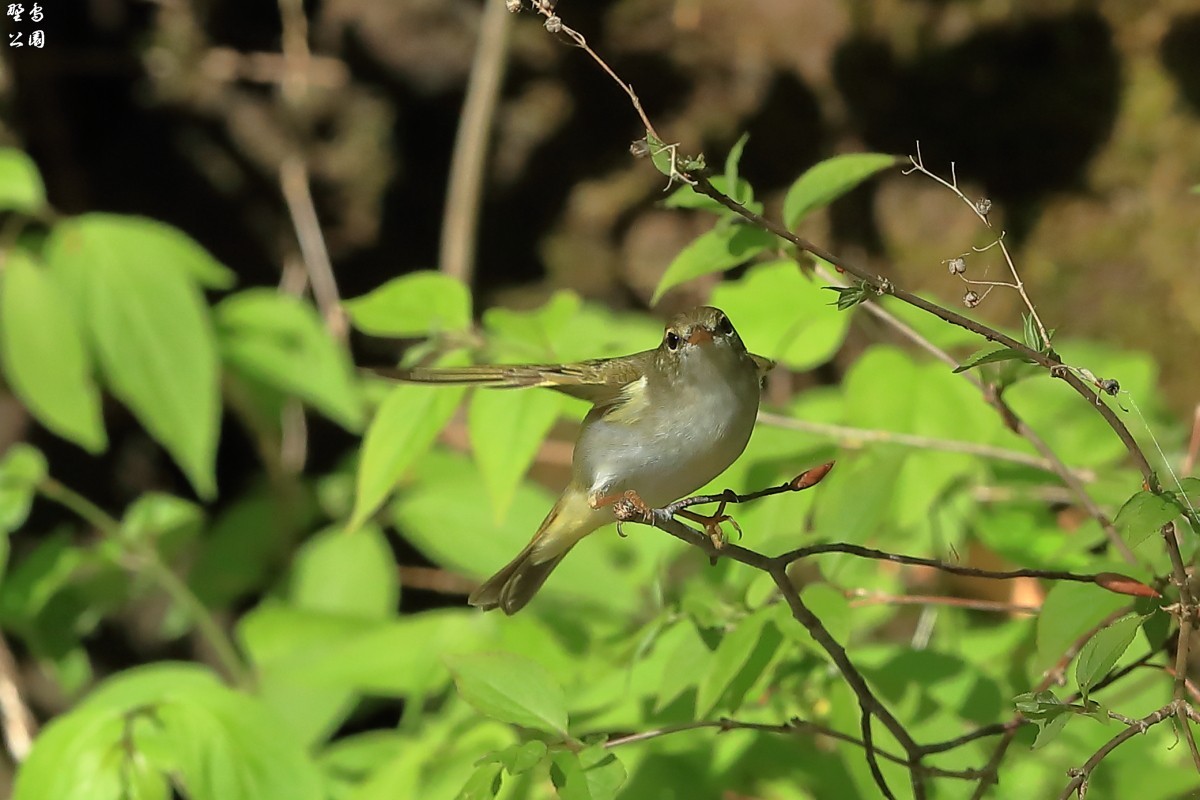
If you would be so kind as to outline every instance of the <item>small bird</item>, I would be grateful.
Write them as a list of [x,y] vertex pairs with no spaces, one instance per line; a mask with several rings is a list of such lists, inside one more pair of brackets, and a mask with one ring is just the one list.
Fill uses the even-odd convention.
[[612,505],[631,492],[650,508],[659,508],[693,492],[720,474],[740,456],[749,440],[757,414],[763,377],[775,365],[768,359],[749,353],[727,316],[717,308],[702,306],[680,313],[669,322],[658,348],[626,356],[554,365],[494,365],[443,369],[413,368],[390,373],[404,381],[508,388],[544,386],[593,403],[574,446],[571,480],[527,546],[516,557],[470,595],[468,603],[485,610],[499,608],[511,616],[526,605],[573,546],[590,533],[616,519]]

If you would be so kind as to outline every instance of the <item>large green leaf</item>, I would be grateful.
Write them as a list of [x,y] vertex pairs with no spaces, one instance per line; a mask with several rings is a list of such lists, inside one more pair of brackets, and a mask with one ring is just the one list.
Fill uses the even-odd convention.
[[42,209],[46,202],[44,185],[36,165],[30,157],[22,151],[10,148],[0,148],[0,210],[33,213]]
[[565,697],[562,689],[550,674],[537,662],[510,653],[489,653],[452,657],[448,662],[460,694],[479,711],[498,720],[566,736],[568,721]]
[[777,242],[774,235],[748,224],[720,224],[693,241],[679,253],[668,267],[655,290],[651,301],[654,305],[668,290],[697,277],[726,270],[747,262]]
[[375,619],[385,619],[395,611],[398,598],[398,580],[393,555],[381,529],[377,525],[367,524],[353,533],[346,533],[340,527],[328,529],[309,540],[296,555],[290,581],[290,599],[297,608],[321,612],[349,614]]
[[92,452],[103,451],[107,442],[101,415],[101,401],[98,388],[92,379],[90,358],[85,350],[79,322],[72,313],[66,298],[47,272],[36,266],[23,250],[9,252],[2,274],[4,280],[0,286],[0,356],[9,385],[34,416],[49,429]]
[[1168,522],[1179,516],[1179,509],[1167,499],[1148,491],[1140,491],[1131,497],[1121,508],[1114,522],[1122,537],[1131,547],[1135,547],[1157,532]]
[[852,315],[839,312],[831,306],[820,286],[804,276],[794,262],[781,260],[755,265],[739,281],[719,284],[712,293],[712,303],[726,311],[748,349],[796,370],[807,370],[829,361],[843,342]]
[[468,431],[473,451],[497,521],[503,520],[507,514],[517,487],[534,459],[543,440],[555,423],[562,405],[561,396],[549,391],[496,391],[477,391],[471,398],[468,413]]
[[459,281],[439,272],[420,271],[391,280],[367,294],[347,301],[343,304],[355,326],[366,333],[379,336],[404,337],[417,337],[437,332],[457,331],[469,328],[471,323],[471,302],[468,288]]
[[[779,637],[770,618],[776,613],[770,608],[764,608],[739,621],[735,627],[723,636],[698,687],[695,711],[696,719],[705,719],[710,715],[743,672],[755,664],[760,669],[766,664],[762,657],[767,649],[773,651],[778,644]],[[765,640],[765,648],[760,646]],[[767,634],[768,623],[771,628]],[[748,676],[752,679],[758,676]]]
[[127,671],[102,686],[79,707],[51,723],[38,739],[16,778],[14,800],[79,797],[103,800],[130,797],[125,790],[129,776],[135,776],[140,788],[133,796],[143,798],[166,798],[166,778],[185,787],[190,800],[259,800],[263,798],[322,799],[320,777],[295,738],[253,698],[224,687],[200,666],[158,664]]
[[407,469],[432,445],[438,434],[453,414],[465,390],[461,387],[450,387],[407,384],[396,386],[377,412],[366,432],[357,475],[354,510],[349,525],[351,529],[361,526],[387,498]]
[[84,318],[86,332],[108,386],[180,465],[199,495],[208,499],[216,494],[214,464],[220,412],[216,342],[203,298],[194,281],[219,278],[220,267],[181,233],[149,221],[89,214],[61,224],[55,230],[47,247],[48,261],[63,285],[72,293]]
[[228,297],[214,310],[222,358],[236,369],[283,392],[297,396],[350,431],[359,431],[363,421],[362,403],[355,384],[353,366],[347,352],[333,340],[313,307],[298,298],[263,289],[252,289]]
[[790,187],[785,197],[783,215],[785,224],[792,229],[806,216],[814,210],[828,205],[875,174],[900,162],[896,156],[874,153],[856,153],[835,156],[810,167]]
[[[477,471],[469,459],[435,451],[427,456],[415,472],[413,484],[405,488],[391,508],[395,525],[405,539],[419,548],[423,554],[444,567],[483,577],[496,570],[514,556],[529,540],[554,503],[554,496],[527,483],[518,486],[508,516],[498,523],[491,511]],[[609,613],[625,615],[640,607],[645,584],[632,580],[629,571],[618,569],[603,547],[615,539],[609,527],[589,536],[557,568],[533,604],[536,608],[542,595],[602,609]],[[674,548],[674,542],[647,529],[618,544],[629,552],[625,559],[645,558],[647,571],[652,571],[654,555]]]
[[1083,634],[1100,623],[1106,617],[1127,604],[1128,598],[1113,594],[1089,584],[1063,582],[1055,585],[1047,594],[1036,622],[1037,657],[1029,664],[1030,672],[1039,672],[1056,663],[1061,656],[1071,648]]
[[1128,648],[1147,617],[1136,615],[1128,615],[1101,630],[1084,645],[1079,654],[1076,666],[1076,676],[1080,691],[1085,702],[1092,687],[1108,673]]

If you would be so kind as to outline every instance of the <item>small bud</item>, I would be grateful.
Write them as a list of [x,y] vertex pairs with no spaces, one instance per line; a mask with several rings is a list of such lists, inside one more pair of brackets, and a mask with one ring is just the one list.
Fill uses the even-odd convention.
[[835,462],[827,462],[824,464],[807,470],[794,478],[790,483],[791,490],[798,491],[806,489],[817,484],[831,471],[834,466]]
[[974,308],[980,303],[981,299],[977,293],[969,290],[963,295],[962,302],[968,308]]
[[645,138],[633,141],[630,145],[629,149],[632,156],[636,158],[643,158],[649,155],[650,151],[650,146]]
[[506,9],[511,13],[517,13],[521,10],[522,6],[521,0],[505,0]]
[[1131,596],[1157,598],[1162,596],[1159,592],[1142,582],[1125,575],[1114,573],[1100,573],[1095,576],[1095,584],[1111,592]]
[[949,260],[947,263],[949,273],[953,275],[961,275],[965,273],[965,260],[961,257],[957,257]]
[[552,34],[556,34],[562,32],[563,24],[561,18],[555,15],[552,15],[546,19],[544,26],[547,31]]
[[981,215],[986,217],[989,213],[992,207],[992,201],[987,198],[980,198],[975,204],[976,211]]

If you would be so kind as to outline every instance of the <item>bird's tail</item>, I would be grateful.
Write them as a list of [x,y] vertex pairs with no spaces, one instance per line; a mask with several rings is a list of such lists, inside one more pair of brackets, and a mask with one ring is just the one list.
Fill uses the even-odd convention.
[[528,545],[511,561],[474,591],[467,600],[471,605],[486,610],[498,608],[508,615],[514,614],[526,605],[546,581],[550,574],[576,543],[599,526],[600,521],[595,519],[583,493],[568,489],[551,510]]
[[499,608],[506,614],[513,615],[527,604],[544,583],[550,574],[566,555],[569,549],[545,561],[538,562],[535,555],[537,542],[531,542],[517,556],[470,595],[468,602],[473,606],[486,610]]

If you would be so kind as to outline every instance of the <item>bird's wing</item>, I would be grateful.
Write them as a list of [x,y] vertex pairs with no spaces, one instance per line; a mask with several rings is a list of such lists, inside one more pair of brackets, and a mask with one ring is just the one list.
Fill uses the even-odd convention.
[[775,364],[773,360],[757,355],[750,353],[750,357],[754,362],[758,370],[758,375],[760,379],[764,378],[769,371],[774,368]]
[[484,365],[444,368],[425,368],[421,367],[373,370],[382,376],[415,383],[443,383],[498,388],[546,387],[597,404],[607,405],[619,400],[625,387],[639,378],[644,371],[643,361],[655,351],[648,351],[619,359],[599,359],[559,365]]

